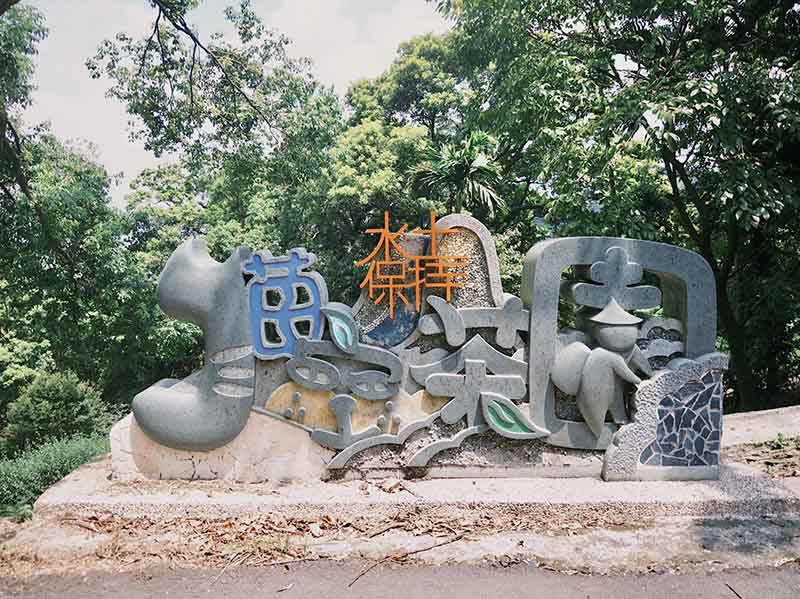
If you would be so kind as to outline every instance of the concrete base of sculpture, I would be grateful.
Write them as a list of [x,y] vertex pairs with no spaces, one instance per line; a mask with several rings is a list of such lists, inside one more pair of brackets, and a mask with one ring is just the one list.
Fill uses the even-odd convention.
[[318,481],[325,472],[325,464],[333,457],[333,452],[313,442],[306,431],[270,417],[253,413],[242,431],[232,442],[212,451],[185,451],[172,449],[156,443],[143,432],[131,413],[113,427],[110,436],[112,468],[112,477],[117,480],[224,480],[247,483],[270,481]]

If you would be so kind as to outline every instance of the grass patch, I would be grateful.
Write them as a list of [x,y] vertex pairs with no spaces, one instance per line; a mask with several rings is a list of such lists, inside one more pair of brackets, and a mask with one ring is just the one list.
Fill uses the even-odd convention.
[[0,460],[0,516],[23,519],[31,515],[30,506],[48,487],[57,482],[73,470],[99,454],[108,451],[107,436],[96,435],[88,437],[76,437],[68,439],[47,442],[34,449],[26,451],[11,459]]

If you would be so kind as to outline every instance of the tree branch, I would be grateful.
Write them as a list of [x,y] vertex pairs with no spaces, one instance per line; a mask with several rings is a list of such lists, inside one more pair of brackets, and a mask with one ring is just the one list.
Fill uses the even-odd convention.
[[673,205],[681,222],[691,238],[699,248],[703,249],[703,242],[701,236],[692,222],[685,205],[682,201],[676,175],[672,167],[671,162],[666,154],[665,148],[661,148],[662,158],[670,185],[672,192],[671,197]]
[[2,190],[4,196],[10,201],[12,205],[15,203],[15,199],[11,193],[8,189],[5,184],[0,183],[0,190]]
[[729,210],[727,222],[727,251],[720,270],[720,277],[723,284],[729,279],[735,260],[739,245],[739,241],[740,237],[739,232],[740,231],[734,210]]
[[141,75],[145,65],[147,56],[149,53],[153,41],[159,30],[160,20],[162,16],[162,11],[159,7],[159,9],[152,32],[148,39],[140,61],[139,75]]
[[196,63],[197,46],[195,45],[193,48],[192,57],[192,61],[190,66],[189,77],[189,107],[190,115],[194,120],[194,71]]
[[19,2],[21,0],[0,0],[0,17],[8,10]]
[[[174,98],[174,85],[167,65],[168,61],[168,56],[165,49],[161,35],[160,29],[156,27],[154,30],[156,34],[156,39],[159,46],[162,70],[168,81],[170,89],[170,95],[171,99]],[[159,8],[159,19],[163,11]]]
[[174,13],[172,9],[162,0],[150,0],[163,14],[166,19],[174,26],[176,30],[187,36],[193,43],[196,48],[200,48],[209,58],[214,66],[219,70],[223,77],[234,90],[245,99],[247,103],[264,121],[268,126],[272,126],[268,118],[261,109],[250,97],[228,72],[215,53],[205,46],[195,33],[191,29],[183,16]]
[[[54,237],[50,233],[47,223],[46,214],[34,195],[31,189],[21,156],[9,142],[7,135],[7,130],[13,134],[16,146],[21,148],[19,135],[13,127],[4,107],[0,106],[0,155],[11,162],[11,171],[14,182],[28,201],[33,209],[40,227],[42,236],[46,246],[63,260],[65,268],[70,275],[69,279],[76,290],[80,292],[80,286],[75,277],[76,271],[75,263],[69,253],[65,251]],[[13,196],[4,185],[2,187],[5,196],[15,202]]]

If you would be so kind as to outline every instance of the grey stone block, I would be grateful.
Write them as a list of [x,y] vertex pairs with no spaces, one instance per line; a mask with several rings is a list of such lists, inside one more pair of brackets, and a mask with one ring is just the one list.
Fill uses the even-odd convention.
[[353,433],[351,417],[356,405],[355,399],[349,395],[342,394],[332,397],[329,404],[337,419],[337,429],[335,433],[321,429],[313,429],[312,434],[312,439],[322,445],[334,449],[344,449],[356,442],[371,437],[380,435],[381,431],[378,426],[371,426],[358,433]]
[[[490,296],[494,306],[502,306],[504,299],[500,274],[500,265],[494,240],[485,225],[473,217],[463,214],[450,214],[438,220],[436,226],[437,230],[442,230],[462,228],[470,231],[476,235],[482,247],[486,266]],[[462,306],[456,297],[453,303],[458,307]]]

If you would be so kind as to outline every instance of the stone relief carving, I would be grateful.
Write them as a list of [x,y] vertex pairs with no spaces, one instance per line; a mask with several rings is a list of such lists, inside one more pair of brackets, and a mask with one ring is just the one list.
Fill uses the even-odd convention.
[[669,366],[641,385],[634,397],[634,420],[616,432],[604,457],[603,476],[606,480],[651,480],[713,478],[718,477],[722,422],[723,374],[728,365],[727,355],[712,352],[696,359],[675,359]]
[[[133,408],[135,423],[155,442],[176,450],[213,451],[236,439],[250,417],[273,419],[279,426],[291,426],[334,454],[325,466],[328,472],[344,472],[360,456],[383,446],[394,452],[401,468],[426,469],[434,457],[460,450],[466,438],[489,435],[522,443],[533,441],[579,450],[605,451],[604,477],[611,479],[715,477],[717,472],[722,410],[724,357],[714,353],[716,311],[713,275],[704,260],[693,252],[658,243],[616,238],[560,238],[538,243],[524,259],[521,297],[502,292],[496,248],[487,228],[471,217],[452,215],[434,222],[441,252],[459,257],[465,283],[442,294],[433,286],[416,291],[417,312],[398,302],[393,313],[362,298],[353,307],[329,300],[325,279],[313,269],[314,255],[299,247],[282,256],[240,248],[223,265],[211,260],[202,241],[189,241],[176,250],[161,275],[158,300],[169,315],[198,323],[206,335],[207,366],[183,381],[160,381],[136,397]],[[427,245],[430,231],[391,234],[403,251],[389,258],[436,253]],[[574,401],[574,415],[556,415],[555,390]],[[559,328],[559,318],[572,320],[571,328]],[[565,302],[575,308],[560,315]]]
[[[539,426],[550,431],[548,442],[558,446],[597,450],[607,448],[617,427],[616,422],[607,422],[603,408],[607,403],[618,423],[627,420],[618,397],[632,393],[640,374],[647,376],[651,374],[650,354],[672,350],[691,358],[713,352],[716,339],[716,299],[713,273],[703,258],[690,251],[660,243],[628,239],[576,237],[548,240],[535,245],[528,253],[523,264],[522,299],[530,314],[528,339],[529,355],[528,393],[532,420]],[[681,328],[681,345],[643,350],[639,342],[650,315],[643,311],[639,317],[631,311],[661,309],[661,323]],[[585,374],[593,389],[584,391],[581,410],[585,421],[564,420],[556,416],[554,371],[560,390],[580,395],[586,364],[592,367]],[[578,307],[576,325],[583,329],[581,339],[572,339],[585,344],[585,349],[565,343],[565,336],[573,333],[558,330],[559,299],[572,300]],[[624,363],[604,352],[596,352],[597,359],[589,362],[589,354],[597,348],[616,354]],[[646,274],[658,282],[657,286],[642,282]],[[571,269],[574,276],[565,280],[564,273]],[[598,315],[602,320],[612,320],[618,324],[597,322]],[[580,369],[581,375],[562,376]],[[630,387],[619,389],[625,380]]]

